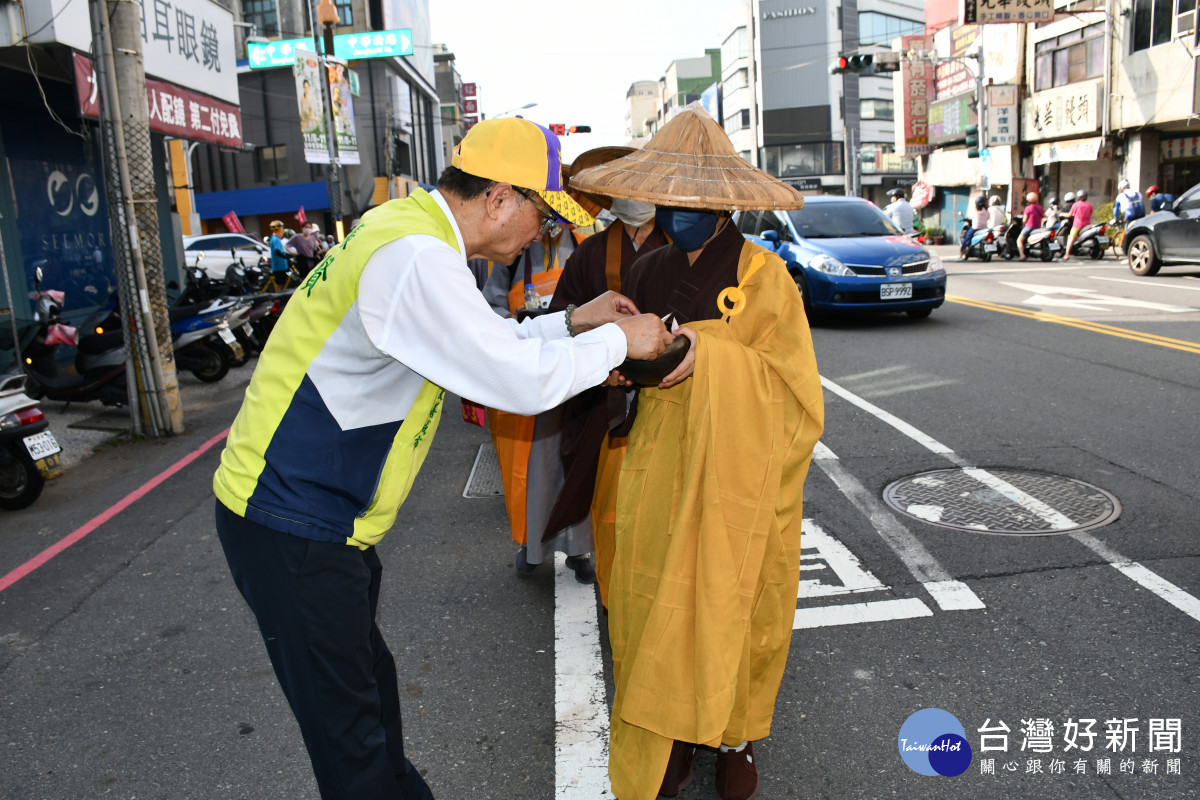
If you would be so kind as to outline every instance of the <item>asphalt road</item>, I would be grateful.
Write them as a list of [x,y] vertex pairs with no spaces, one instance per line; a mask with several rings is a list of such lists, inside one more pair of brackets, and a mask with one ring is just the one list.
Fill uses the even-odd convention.
[[[813,334],[826,387],[827,427],[805,489],[806,536],[796,630],[771,737],[757,747],[763,798],[1186,798],[1199,796],[1200,549],[1196,543],[1200,449],[1200,269],[1167,268],[1154,279],[1137,278],[1112,260],[1067,264],[951,263],[950,300],[925,321],[899,315],[822,322]],[[107,445],[72,467],[30,509],[0,515],[0,635],[0,798],[316,798],[306,756],[249,614],[231,583],[213,529],[210,478],[247,374],[241,371],[212,388],[182,378],[190,431],[170,441]],[[562,699],[583,686],[582,714],[602,725],[609,668],[593,596],[546,566],[524,581],[515,577],[501,497],[462,498],[485,434],[459,421],[450,402],[433,451],[396,526],[379,549],[386,567],[381,617],[399,667],[409,753],[440,798],[594,798],[603,735],[570,737]],[[942,708],[959,720],[974,758],[958,777],[918,776],[900,757],[896,740],[910,714]],[[1059,532],[1083,517],[1059,508],[1078,480],[1109,493],[1083,491],[1084,510],[1111,496],[1121,510],[1116,520],[1084,532]],[[933,470],[954,471],[908,483],[934,492],[911,516],[884,503],[884,491],[895,482]],[[1049,535],[994,535],[978,527],[936,524],[984,509]],[[99,525],[88,523],[189,455],[195,458]],[[704,755],[683,798],[712,797],[713,756]],[[34,569],[29,560],[81,530],[87,534]],[[1081,737],[1067,724],[1095,718],[1091,751]],[[574,646],[591,634],[600,648]]]

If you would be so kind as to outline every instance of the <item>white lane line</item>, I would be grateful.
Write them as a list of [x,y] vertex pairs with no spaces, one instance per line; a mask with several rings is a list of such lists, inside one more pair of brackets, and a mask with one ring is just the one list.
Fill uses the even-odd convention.
[[828,379],[822,376],[821,381],[825,388],[887,423],[933,452],[943,455],[960,466],[967,466],[966,462],[960,462],[957,456],[950,448],[918,430],[914,427]]
[[[942,610],[958,610],[984,608],[984,604],[968,586],[954,579],[913,534],[891,514],[877,497],[847,471],[829,448],[823,445],[826,456],[815,460],[817,464],[851,502],[870,522],[873,527],[903,563],[916,580],[924,585]],[[929,589],[932,584],[938,588]]]
[[1057,530],[1067,530],[1079,525],[1063,514],[1050,506],[991,473],[977,468],[964,468],[964,473],[996,491],[1042,519]]
[[1172,281],[1167,281],[1147,279],[1137,280],[1096,276],[1087,276],[1093,280],[1100,280],[1133,284],[1143,286],[1156,286],[1164,288],[1175,289],[1177,288],[1196,291],[1200,291],[1200,287],[1181,286]]
[[[996,488],[1002,485],[1008,487],[1014,494],[1005,493],[1017,503],[1019,494],[1033,501],[1032,506],[1039,507],[1042,511],[1034,511],[1053,524],[1055,520],[1070,520],[1051,507],[1027,495],[996,476],[973,467],[947,447],[914,427],[823,377],[822,384],[831,391],[870,413],[928,449],[943,456],[978,479],[984,476],[991,481],[987,484]],[[1142,587],[1150,591],[1193,618],[1200,622],[1200,600],[1138,563],[1129,559],[1088,533],[1079,531],[1067,534]],[[828,473],[828,464],[842,465],[838,462],[824,459],[816,462]]]
[[565,554],[556,552],[554,562],[555,580],[555,698],[556,800],[599,800],[612,797],[607,767],[609,735],[607,705],[596,612],[596,597],[593,587],[577,583],[573,571],[565,569]]
[[920,599],[906,598],[862,603],[838,605],[807,609],[803,608],[796,610],[793,627],[794,630],[831,626],[878,622],[909,618],[933,616],[933,612]]

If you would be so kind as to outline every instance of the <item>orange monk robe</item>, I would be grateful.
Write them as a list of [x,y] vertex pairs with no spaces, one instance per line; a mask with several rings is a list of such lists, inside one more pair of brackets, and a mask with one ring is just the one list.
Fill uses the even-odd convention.
[[[712,746],[766,738],[789,649],[799,578],[802,486],[823,425],[822,390],[801,298],[781,259],[747,242],[737,272],[748,300],[744,312],[729,319],[688,323],[698,332],[694,377],[673,388],[642,390],[620,477],[617,507],[616,551],[609,595],[609,621],[616,690],[611,722],[610,777],[618,800],[652,800],[660,787],[673,739]],[[750,256],[766,257],[763,266],[746,280]]]

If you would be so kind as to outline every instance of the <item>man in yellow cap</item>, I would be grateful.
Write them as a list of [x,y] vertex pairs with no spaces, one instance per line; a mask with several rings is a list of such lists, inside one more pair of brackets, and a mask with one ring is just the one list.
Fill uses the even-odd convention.
[[623,296],[611,292],[585,305],[519,323],[495,316],[479,293],[466,261],[475,256],[510,264],[528,243],[567,220],[585,224],[587,215],[562,191],[558,137],[526,119],[506,118],[481,122],[462,140],[434,192],[419,191],[373,209],[299,286],[262,355],[232,428],[214,480],[217,531],[234,579],[257,621],[277,677],[298,721],[323,799],[431,798],[430,789],[404,754],[395,664],[375,621],[381,569],[374,547],[392,525],[436,432],[445,391],[520,414],[537,414],[608,378],[625,357],[652,358],[672,341],[658,317],[643,315]]

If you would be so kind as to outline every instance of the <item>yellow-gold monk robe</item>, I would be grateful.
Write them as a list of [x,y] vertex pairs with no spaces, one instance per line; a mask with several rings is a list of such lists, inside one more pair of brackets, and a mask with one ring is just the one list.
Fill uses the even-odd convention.
[[[748,299],[743,312],[725,321],[713,319],[687,323],[698,332],[694,376],[669,390],[642,389],[620,476],[616,523],[616,548],[609,592],[609,625],[616,689],[611,721],[609,774],[618,800],[652,800],[660,787],[673,739],[707,745],[735,745],[769,736],[774,704],[790,645],[799,576],[802,489],[813,449],[824,427],[822,391],[802,300],[781,259],[748,241],[742,248],[737,276]],[[762,266],[746,279],[752,257]]]

